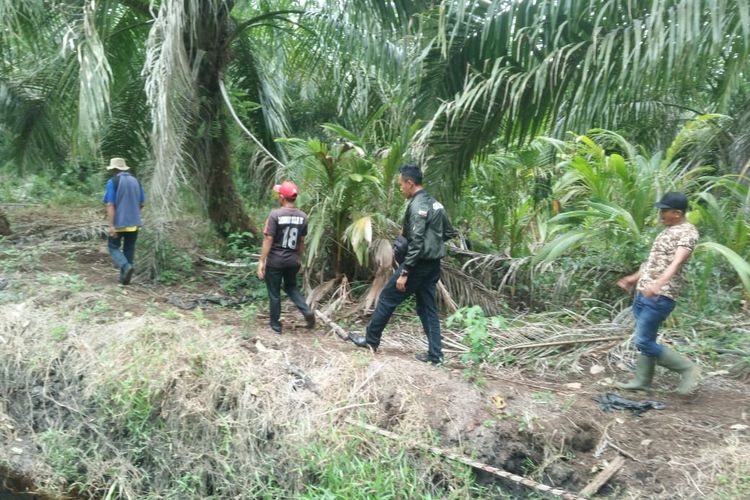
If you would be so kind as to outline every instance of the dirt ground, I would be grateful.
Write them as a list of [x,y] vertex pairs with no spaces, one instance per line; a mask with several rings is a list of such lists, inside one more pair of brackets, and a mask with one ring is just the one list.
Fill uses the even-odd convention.
[[[89,328],[112,332],[118,321],[168,316],[183,326],[202,321],[208,334],[230,335],[249,363],[255,359],[283,358],[309,376],[310,398],[330,389],[325,372],[342,363],[353,362],[358,374],[353,387],[335,388],[348,392],[348,401],[324,410],[337,418],[356,415],[359,408],[375,409],[375,425],[402,435],[429,427],[437,438],[439,447],[558,488],[577,493],[620,454],[626,463],[598,493],[613,498],[742,498],[750,489],[750,393],[747,382],[729,378],[726,371],[704,368],[700,391],[694,399],[685,402],[671,393],[677,379],[661,371],[657,372],[656,391],[648,396],[618,393],[611,383],[629,375],[606,362],[607,352],[593,350],[582,362],[583,372],[526,370],[483,367],[484,383],[471,382],[457,354],[449,357],[443,367],[422,364],[413,358],[414,350],[389,340],[389,331],[413,331],[417,345],[422,341],[412,319],[400,317],[386,330],[382,347],[375,355],[342,340],[320,323],[311,331],[304,329],[302,318],[284,301],[284,335],[277,336],[265,325],[267,305],[260,301],[254,323],[249,325],[239,309],[210,304],[201,307],[199,316],[166,302],[171,296],[183,300],[220,294],[215,273],[228,270],[196,262],[195,270],[202,280],[174,286],[156,285],[137,275],[130,287],[119,286],[103,240],[61,241],[54,223],[34,223],[35,212],[10,213],[11,223],[23,229],[29,237],[0,243],[7,250],[3,259],[16,261],[0,278],[7,283],[0,296],[0,324],[23,307],[27,314],[79,314],[83,307],[92,310],[103,300],[115,309],[87,319]],[[26,474],[34,474],[34,448],[21,433],[8,430],[19,425],[7,395],[0,395],[5,405],[0,405],[0,453],[10,468]],[[665,409],[648,411],[639,416],[626,411],[603,412],[594,398],[607,391],[640,400],[653,399],[665,403]],[[527,491],[510,481],[507,486],[520,497]],[[491,473],[477,471],[481,481],[493,481]],[[594,366],[604,369],[594,375],[590,369]],[[35,247],[36,255],[24,261]]]

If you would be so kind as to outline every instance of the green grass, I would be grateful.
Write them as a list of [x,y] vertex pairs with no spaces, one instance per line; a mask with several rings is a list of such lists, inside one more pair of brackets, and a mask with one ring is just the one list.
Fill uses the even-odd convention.
[[298,498],[311,499],[333,499],[346,498],[351,500],[413,498],[434,498],[449,499],[472,498],[498,498],[498,492],[476,485],[471,469],[462,465],[443,461],[433,456],[411,451],[398,444],[383,438],[362,434],[359,430],[345,431],[331,429],[328,433],[321,435],[319,440],[301,451],[301,468],[306,486]]
[[50,336],[57,341],[62,341],[66,339],[69,333],[69,329],[68,325],[64,324],[58,324],[51,328],[50,332]]

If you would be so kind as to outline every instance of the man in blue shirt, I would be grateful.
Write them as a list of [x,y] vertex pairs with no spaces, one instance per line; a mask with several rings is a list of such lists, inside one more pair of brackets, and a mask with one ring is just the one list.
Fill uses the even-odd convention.
[[123,158],[112,158],[107,170],[114,171],[114,176],[107,181],[103,201],[107,207],[108,221],[108,250],[115,264],[120,271],[119,282],[125,286],[130,283],[134,270],[133,266],[136,242],[139,229],[142,225],[140,213],[145,200],[145,194],[138,180],[128,172],[129,168]]

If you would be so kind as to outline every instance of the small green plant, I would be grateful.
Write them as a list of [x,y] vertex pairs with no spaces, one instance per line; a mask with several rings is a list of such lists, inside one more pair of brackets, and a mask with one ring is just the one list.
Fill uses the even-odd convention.
[[532,393],[532,398],[536,401],[545,403],[552,402],[556,399],[554,394],[548,391],[537,391]]
[[181,315],[173,308],[162,312],[161,315],[165,318],[169,320],[177,320],[181,318]]
[[77,263],[78,253],[77,251],[72,251],[66,255],[66,263],[69,269],[70,268],[74,268]]
[[62,341],[66,339],[68,335],[69,327],[65,324],[58,324],[51,328],[50,335],[54,340],[58,341]]
[[533,432],[537,427],[541,428],[538,417],[529,413],[524,413],[523,415],[519,415],[516,417],[518,422],[518,430],[520,433],[527,432]]
[[206,318],[202,309],[198,308],[193,311],[193,315],[199,326],[203,327],[207,327],[211,325],[211,321],[207,318]]
[[[311,499],[328,498],[366,499],[377,498],[441,498],[452,499],[475,498],[497,498],[495,490],[491,492],[475,484],[471,469],[465,466],[428,458],[384,439],[369,435],[362,435],[355,431],[342,434],[334,430],[331,434],[320,436],[300,452],[300,470],[307,479],[304,490],[297,498]],[[436,475],[440,476],[440,481],[430,481]]]
[[152,433],[158,429],[158,422],[151,421],[158,412],[156,399],[158,395],[148,387],[149,383],[141,374],[134,374],[127,378],[120,380],[113,380],[102,393],[104,400],[102,404],[108,414],[108,419],[121,430],[128,444],[129,451],[136,459],[142,455],[148,447]]
[[463,307],[459,309],[447,319],[446,324],[449,327],[456,323],[460,325],[466,332],[463,341],[471,350],[462,356],[463,361],[472,365],[478,365],[485,361],[490,356],[492,344],[487,327],[488,321],[481,307],[477,306]]
[[73,274],[53,274],[41,273],[37,275],[37,280],[42,284],[52,285],[64,287],[64,288],[73,292],[78,292],[86,290],[89,286],[87,282],[80,276]]
[[89,308],[85,309],[78,314],[78,319],[81,321],[87,321],[92,318],[112,310],[111,306],[105,299],[99,299],[94,305]]
[[535,472],[539,466],[532,458],[527,456],[524,459],[521,465],[521,470],[525,476],[532,476]]
[[243,304],[240,309],[240,315],[242,320],[245,325],[250,325],[254,324],[258,312],[258,308],[257,304],[253,303],[249,303],[247,304]]
[[49,463],[54,473],[62,478],[69,483],[85,480],[84,474],[79,468],[83,461],[83,453],[75,438],[68,434],[62,429],[57,429],[51,428],[38,435],[38,439],[41,446],[43,455],[47,463]]
[[253,255],[259,253],[259,249],[256,247],[249,244],[254,238],[253,234],[248,232],[235,232],[229,234],[227,237],[226,252],[232,257],[240,259],[247,262],[253,260]]

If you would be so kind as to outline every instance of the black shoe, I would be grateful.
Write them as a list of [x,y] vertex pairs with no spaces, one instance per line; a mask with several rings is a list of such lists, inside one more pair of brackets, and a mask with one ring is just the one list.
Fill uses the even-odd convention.
[[133,266],[128,263],[129,264],[125,264],[125,266],[123,270],[121,283],[124,285],[129,285],[131,281],[134,270]]
[[422,362],[429,363],[436,365],[440,364],[444,361],[440,358],[437,358],[433,357],[428,354],[424,353],[418,353],[414,355],[416,359]]
[[280,326],[277,327],[271,326],[272,331],[276,334],[281,335],[282,331]]
[[315,316],[314,312],[312,312],[308,315],[305,315],[306,324],[306,328],[308,329],[312,329],[314,328],[316,323]]
[[348,336],[349,338],[356,346],[365,348],[369,347],[374,352],[376,352],[379,346],[368,343],[365,336],[356,336],[349,333]]

